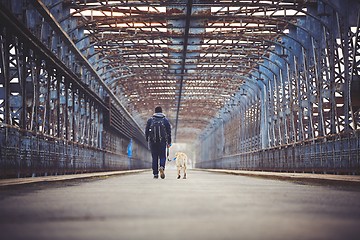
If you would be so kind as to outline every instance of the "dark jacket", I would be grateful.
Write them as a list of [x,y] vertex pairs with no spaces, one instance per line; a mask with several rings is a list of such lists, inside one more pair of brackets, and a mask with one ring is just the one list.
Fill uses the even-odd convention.
[[168,120],[163,113],[155,113],[152,117],[148,119],[146,126],[145,133],[146,137],[146,141],[149,141],[149,135],[150,135],[149,131],[151,123],[153,117],[159,118],[163,118],[164,119],[164,123],[167,135],[167,139],[166,140],[167,144],[171,144],[171,128],[170,124]]

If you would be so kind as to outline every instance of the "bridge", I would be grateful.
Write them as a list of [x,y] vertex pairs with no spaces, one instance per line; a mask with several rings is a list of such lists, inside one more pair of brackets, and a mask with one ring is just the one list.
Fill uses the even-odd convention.
[[[71,223],[91,219],[91,224],[109,218],[118,196],[110,195],[105,215],[85,210],[78,204],[80,218],[72,215],[70,210],[60,214],[62,207],[72,209],[65,198],[56,199],[59,208],[33,205],[37,198],[49,201],[56,200],[45,196],[47,192],[58,196],[63,191],[76,201],[77,186],[98,192],[103,187],[109,191],[116,185],[125,187],[118,194],[134,196],[120,200],[122,206],[134,210],[133,201],[146,204],[132,186],[152,198],[158,198],[143,187],[161,187],[163,191],[194,202],[194,207],[162,194],[160,199],[174,201],[174,211],[158,214],[144,208],[139,212],[115,212],[116,217],[150,219],[151,213],[168,220],[175,232],[164,232],[163,239],[185,237],[211,239],[237,239],[242,234],[247,239],[327,239],[355,239],[359,221],[358,180],[360,173],[360,2],[355,0],[109,0],[0,0],[0,187],[0,230],[9,239],[22,239],[20,222],[31,223],[31,213],[38,214],[37,224],[52,219],[67,222],[54,236],[59,239],[66,238],[62,233],[71,228]],[[191,162],[190,178],[180,183],[174,180],[170,162],[163,182],[145,181],[151,167],[151,156],[144,132],[146,122],[156,107],[161,105],[172,127],[173,145],[170,151],[171,159],[176,151],[186,152]],[[133,219],[136,224],[124,221],[103,222],[105,229],[120,223],[117,234],[124,232],[121,239],[140,239],[149,236],[155,238],[154,226],[149,223],[144,231],[125,233],[125,228],[137,231],[138,219]],[[33,231],[41,226],[35,224],[25,230],[33,239],[50,238],[49,232]],[[69,233],[67,239],[86,239],[85,228],[95,226],[84,224],[78,229],[74,223],[74,231],[80,231],[79,235]],[[21,205],[27,201],[20,193],[29,195],[30,206],[15,211],[15,204]],[[302,208],[307,212],[296,221],[290,217]],[[272,220],[289,226],[287,230],[273,231],[278,227]],[[302,202],[309,198],[325,204],[306,205]],[[268,208],[278,200],[286,209]],[[93,239],[111,238],[104,230]],[[213,198],[208,205],[201,206],[199,199]],[[221,218],[223,209],[228,215],[232,208],[234,216]],[[83,206],[94,207],[102,202],[101,196],[96,202]],[[245,194],[241,207],[237,202],[243,190]],[[187,220],[182,223],[175,218],[175,212]],[[178,209],[185,204],[194,213]],[[59,218],[41,211],[59,212]],[[301,238],[300,226],[309,228]],[[274,195],[265,190],[266,186],[276,190]],[[329,213],[335,219],[329,222],[324,216]],[[257,236],[251,226],[262,228]],[[241,210],[249,214],[247,219],[241,217]],[[334,193],[323,185],[334,185]],[[259,209],[249,207],[253,202],[259,204]],[[341,209],[337,204],[346,205],[348,200],[350,205]],[[56,221],[48,226],[55,231]],[[313,218],[319,218],[320,224],[314,224]],[[290,182],[273,182],[283,178]],[[44,198],[35,194],[44,191]],[[300,205],[288,205],[288,200]],[[267,179],[248,178],[249,175]],[[216,219],[224,219],[219,226]],[[308,187],[299,187],[298,181]],[[85,196],[77,201],[87,201]],[[314,209],[320,208],[318,216]],[[158,221],[163,226],[167,221]],[[191,233],[186,231],[192,225]]]

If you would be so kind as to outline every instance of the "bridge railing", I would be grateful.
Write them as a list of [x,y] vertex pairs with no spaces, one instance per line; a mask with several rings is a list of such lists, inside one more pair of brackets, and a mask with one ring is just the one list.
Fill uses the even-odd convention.
[[217,159],[207,160],[198,160],[195,167],[204,168],[229,169],[264,171],[291,172],[321,173],[340,174],[360,174],[360,131],[356,131],[352,133],[328,136],[311,141],[305,141],[294,144],[284,145],[272,148],[264,149],[225,156]]
[[[11,1],[1,0],[0,5],[0,168],[0,177],[16,177],[61,174],[95,171],[114,170],[149,167],[149,154],[143,131],[100,77],[87,60],[79,51],[71,39],[52,16],[45,6],[41,5],[39,1],[30,1],[35,6],[27,5],[28,1]],[[130,159],[127,154],[127,147],[133,139],[133,154]],[[83,33],[78,31],[78,38],[83,37]]]

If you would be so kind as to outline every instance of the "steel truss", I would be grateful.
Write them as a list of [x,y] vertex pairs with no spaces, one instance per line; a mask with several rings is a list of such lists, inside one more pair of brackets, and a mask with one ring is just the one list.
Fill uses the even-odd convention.
[[[359,63],[360,59],[360,6],[358,1],[322,0],[281,0],[277,1],[257,0],[215,0],[104,1],[98,0],[1,0],[0,62],[0,87],[1,155],[6,157],[6,167],[13,170],[20,166],[33,170],[35,159],[47,159],[56,155],[63,169],[86,169],[89,164],[83,156],[91,156],[93,169],[130,167],[124,154],[129,140],[133,138],[138,166],[146,165],[147,149],[143,134],[143,123],[152,113],[155,106],[161,105],[173,125],[176,142],[198,143],[198,167],[218,167],[262,170],[359,173],[360,81]],[[42,174],[56,172],[56,170],[41,170]],[[27,175],[38,171],[27,170]]]
[[[353,0],[344,5],[338,1],[317,1],[306,6],[306,18],[299,18],[289,29],[288,33],[280,37],[275,45],[275,51],[268,52],[267,56],[250,75],[240,91],[246,92],[246,94],[235,94],[232,100],[222,110],[222,123],[213,131],[209,130],[201,135],[199,155],[211,158],[200,157],[211,161],[198,162],[198,167],[206,167],[282,171],[328,172],[337,173],[360,173],[359,108],[359,56],[359,30],[360,4]],[[219,137],[224,138],[223,148],[215,148],[211,146]],[[249,114],[257,100],[261,105],[253,113]],[[222,127],[226,134],[222,135],[217,134]],[[254,114],[261,119],[254,124]],[[231,106],[238,101],[243,107]],[[253,93],[249,89],[258,95],[257,99],[252,98]],[[226,116],[227,111],[233,113]]]
[[[151,114],[155,106],[159,105],[163,107],[174,127],[174,134],[177,141],[190,142],[197,138],[197,133],[203,130],[224,104],[243,82],[233,77],[235,72],[246,75],[256,64],[252,59],[261,55],[272,46],[266,41],[276,39],[289,24],[302,14],[303,1],[275,1],[264,3],[260,1],[180,1],[66,1],[65,5],[72,9],[70,15],[61,19],[77,18],[80,23],[69,31],[78,31],[83,29],[88,32],[85,47],[81,49],[86,53],[88,46],[95,45],[98,50],[94,53],[105,64],[100,70],[112,85],[112,89],[121,89],[133,107],[144,119]],[[207,118],[208,122],[192,120],[194,111],[199,119]],[[279,17],[279,12],[292,12],[286,16]],[[120,79],[116,82],[112,81],[114,77]],[[182,131],[191,127],[193,131]],[[92,59],[95,55],[86,55]],[[210,113],[204,109],[213,109]],[[79,43],[86,40],[79,38]],[[194,107],[193,101],[198,102]],[[108,73],[108,69],[114,69]]]
[[[0,177],[32,176],[118,169],[138,168],[148,166],[147,147],[142,131],[88,63],[81,58],[71,41],[57,26],[56,21],[51,20],[51,14],[47,13],[41,4],[36,2],[33,9],[28,9],[26,26],[7,11],[5,6],[1,6],[0,13],[1,22],[0,27],[0,114],[1,167]],[[133,156],[132,164],[125,153],[131,138],[134,140],[134,148],[139,149]],[[44,21],[41,14],[46,16]]]

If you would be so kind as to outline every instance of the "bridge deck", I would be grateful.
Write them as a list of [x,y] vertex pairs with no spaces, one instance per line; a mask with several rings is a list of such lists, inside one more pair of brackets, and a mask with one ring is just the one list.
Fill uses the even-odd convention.
[[181,179],[177,180],[175,170],[167,170],[165,179],[152,179],[151,172],[77,180],[62,182],[41,183],[4,187],[0,188],[0,239],[97,239],[208,239],[358,239],[360,222],[360,190],[358,186],[335,185],[337,186],[302,184],[291,182],[199,171],[190,171],[186,180]]

